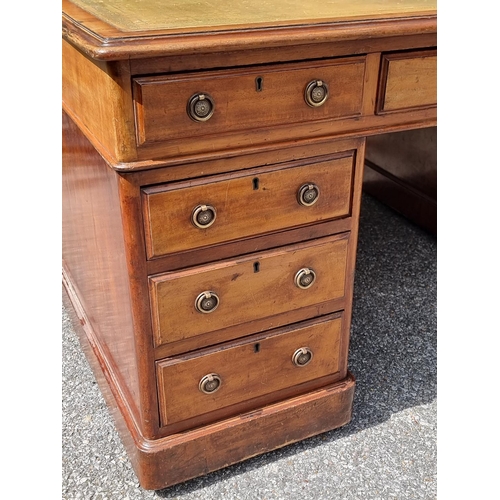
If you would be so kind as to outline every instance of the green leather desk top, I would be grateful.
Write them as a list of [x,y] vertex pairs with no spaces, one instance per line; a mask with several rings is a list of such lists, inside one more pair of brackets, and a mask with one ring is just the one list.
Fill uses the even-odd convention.
[[418,14],[435,13],[437,0],[324,0],[320,1],[294,0],[138,0],[71,0],[71,2],[101,20],[124,32],[166,30],[213,30],[217,28],[225,28],[247,26],[261,26],[294,25],[309,23],[334,22],[364,19],[368,20],[375,19],[412,16]]

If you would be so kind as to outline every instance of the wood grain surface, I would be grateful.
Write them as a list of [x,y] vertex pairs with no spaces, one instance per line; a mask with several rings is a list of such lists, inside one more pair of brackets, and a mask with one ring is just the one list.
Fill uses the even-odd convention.
[[[348,216],[351,209],[353,165],[353,152],[347,152],[345,156],[317,158],[307,161],[261,168],[182,183],[169,184],[143,189],[143,199],[146,240],[149,258],[235,240],[247,237]],[[215,222],[207,228],[199,228],[192,223],[193,210],[199,205],[209,205],[216,210]],[[300,187],[313,183],[319,188],[319,196],[316,203],[310,206],[300,205],[297,199]]]
[[[134,79],[134,96],[139,144],[190,137],[198,140],[200,136],[214,135],[282,124],[292,124],[360,115],[363,95],[363,82],[365,70],[365,57],[332,59],[328,61],[260,67],[202,73],[169,75],[138,78]],[[189,99],[198,93],[210,95],[214,103],[214,114],[207,122],[196,122],[190,119],[186,110]],[[329,97],[322,106],[314,108],[307,105],[303,96],[308,82],[322,80],[329,89]],[[260,88],[255,82],[260,77]]]
[[[339,350],[342,325],[341,317],[310,321],[306,324],[244,339],[208,351],[204,350],[188,355],[182,355],[178,358],[157,362],[160,411],[163,426],[197,416],[202,416],[205,423],[211,420],[210,412],[245,402],[246,411],[262,406],[262,402],[252,401],[261,396],[268,395],[266,403],[284,398],[280,390],[294,388],[295,395],[305,390],[300,387],[304,383],[330,376],[329,382],[333,381],[331,376],[339,375]],[[214,372],[221,378],[220,388],[212,394],[205,394],[200,391],[199,384],[203,377]],[[298,367],[292,363],[292,357],[295,351],[304,347],[310,348],[314,356],[308,365]],[[237,407],[238,412],[242,411],[241,407]]]
[[140,407],[139,375],[135,349],[135,334],[131,306],[131,299],[119,199],[118,181],[116,172],[109,168],[79,131],[73,122],[63,112],[62,201],[62,255],[68,290],[74,301],[76,294],[94,336],[93,342],[98,342],[106,356],[109,368],[114,372],[121,390],[127,394],[136,419],[140,420]]
[[112,157],[118,161],[131,161],[136,159],[135,133],[131,92],[129,66],[128,62],[108,63],[92,60],[63,39],[62,46],[62,63],[63,69],[62,94],[63,108],[95,142]]
[[381,82],[379,102],[379,113],[416,108],[435,107],[437,103],[437,51],[422,51],[387,54],[383,56],[381,68]]
[[[348,235],[344,234],[238,258],[178,272],[160,274],[150,278],[155,344],[159,345],[180,340],[234,326],[233,337],[239,336],[237,325],[269,317],[269,328],[273,323],[273,316],[344,297]],[[195,308],[195,301],[199,294],[206,291],[214,291],[220,299],[217,309],[209,313],[200,313]],[[299,289],[294,282],[295,274],[303,268],[312,268],[316,274],[316,280],[309,289]],[[256,273],[256,263],[259,269]]]

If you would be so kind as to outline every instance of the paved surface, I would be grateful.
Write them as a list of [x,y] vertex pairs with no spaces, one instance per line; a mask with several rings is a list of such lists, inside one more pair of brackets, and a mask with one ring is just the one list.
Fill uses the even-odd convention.
[[63,499],[114,500],[153,499],[202,499],[311,500],[334,499],[341,500],[436,499],[436,432],[437,422],[436,397],[436,239],[426,234],[371,198],[364,196],[362,209],[349,363],[357,381],[352,421],[344,427],[167,489],[155,492],[140,488],[97,386],[63,308]]

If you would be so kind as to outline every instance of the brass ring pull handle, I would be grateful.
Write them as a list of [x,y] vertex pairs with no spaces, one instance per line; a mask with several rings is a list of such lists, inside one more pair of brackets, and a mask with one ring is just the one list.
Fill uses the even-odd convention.
[[305,90],[305,100],[307,104],[311,107],[318,107],[324,104],[328,97],[328,88],[326,84],[321,80],[314,80],[309,82]]
[[198,295],[195,301],[195,308],[198,312],[207,314],[213,312],[218,306],[220,301],[218,296],[215,292],[211,291],[204,291]]
[[187,112],[190,118],[195,121],[200,122],[204,122],[210,119],[214,112],[215,108],[214,99],[209,95],[204,93],[200,93],[194,95],[189,99],[187,107]]
[[301,186],[297,193],[297,197],[298,203],[304,206],[312,206],[318,201],[320,193],[319,187],[313,183],[309,183]]
[[211,394],[215,392],[220,388],[222,381],[219,375],[215,373],[205,375],[200,381],[199,386],[200,391],[206,394]]
[[295,274],[294,282],[297,287],[302,289],[306,289],[312,286],[316,279],[316,273],[312,269],[308,268],[302,268]]
[[210,227],[214,223],[216,219],[216,210],[213,206],[207,205],[198,205],[193,210],[191,219],[193,224],[197,227],[203,229]]
[[313,357],[313,353],[310,348],[306,347],[301,347],[295,351],[292,357],[292,361],[296,367],[301,367],[305,366],[311,362]]

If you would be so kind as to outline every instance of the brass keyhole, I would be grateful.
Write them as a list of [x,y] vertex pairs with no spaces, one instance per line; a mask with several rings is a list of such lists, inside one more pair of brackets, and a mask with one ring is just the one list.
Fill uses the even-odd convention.
[[261,92],[263,88],[263,78],[261,77],[257,77],[255,80],[256,87],[256,91],[259,92]]

